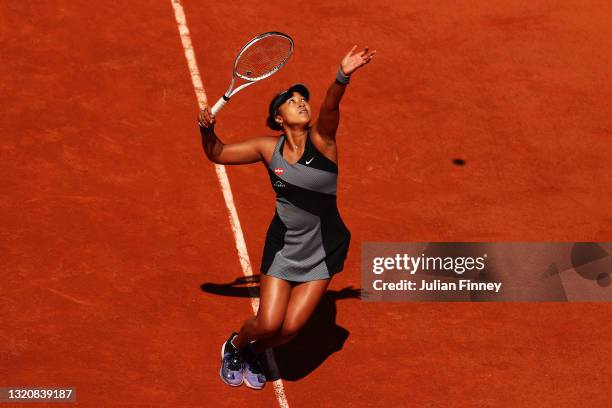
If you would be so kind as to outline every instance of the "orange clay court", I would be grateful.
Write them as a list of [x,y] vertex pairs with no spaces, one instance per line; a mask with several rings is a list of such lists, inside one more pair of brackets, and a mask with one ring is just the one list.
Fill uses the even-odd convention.
[[216,170],[203,154],[196,119],[198,107],[171,0],[115,2],[59,1],[0,2],[1,189],[0,386],[75,386],[76,404],[21,404],[17,406],[140,407],[608,407],[612,356],[610,305],[601,303],[368,303],[359,299],[361,242],[496,241],[610,241],[612,237],[612,24],[612,4],[608,1],[398,1],[228,2],[182,1],[206,93],[213,103],[226,89],[236,51],[255,34],[271,30],[289,33],[297,45],[290,63],[277,74],[236,95],[218,116],[217,130],[226,143],[271,133],[264,124],[270,96],[296,81],[309,85],[315,113],[344,53],[355,43],[378,49],[377,59],[352,80],[344,97],[338,138],[340,175],[337,206],[353,236],[344,271],[334,277],[320,306],[297,342],[282,347],[275,353],[281,376],[262,391],[228,387],[219,380],[219,346],[251,313],[266,229],[274,212],[274,197],[262,164],[226,167],[255,278],[245,279]]

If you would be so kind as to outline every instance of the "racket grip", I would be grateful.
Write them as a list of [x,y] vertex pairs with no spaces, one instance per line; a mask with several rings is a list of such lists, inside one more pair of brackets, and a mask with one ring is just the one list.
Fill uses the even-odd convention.
[[219,98],[219,99],[212,108],[211,110],[211,114],[213,115],[216,115],[218,111],[220,111],[223,107],[229,100],[229,98],[228,98],[224,95],[223,97]]

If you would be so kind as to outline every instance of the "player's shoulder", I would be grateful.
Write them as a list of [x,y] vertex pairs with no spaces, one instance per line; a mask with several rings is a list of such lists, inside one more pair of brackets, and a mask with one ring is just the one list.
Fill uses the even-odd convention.
[[279,136],[259,136],[254,138],[250,140],[256,145],[256,148],[260,153],[265,162],[270,162],[272,158],[276,145],[279,139]]
[[268,135],[264,136],[259,136],[254,138],[257,139],[265,143],[276,143],[279,139],[282,136],[280,135]]
[[281,136],[260,136],[252,138],[252,141],[257,144],[260,148],[265,149],[274,149],[280,137]]
[[332,147],[335,147],[336,143],[335,135],[331,136],[321,134],[318,129],[318,127],[315,123],[315,126],[312,126],[310,134],[311,141],[318,147],[320,147],[324,149]]
[[335,138],[326,137],[320,134],[315,125],[311,131],[310,136],[312,144],[318,152],[331,162],[337,165],[337,146]]

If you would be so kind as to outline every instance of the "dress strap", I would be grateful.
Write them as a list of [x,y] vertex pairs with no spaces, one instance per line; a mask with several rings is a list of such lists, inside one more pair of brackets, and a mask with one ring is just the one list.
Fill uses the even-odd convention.
[[284,144],[285,139],[285,135],[283,134],[279,136],[279,137],[275,147],[274,154],[281,154],[282,148]]

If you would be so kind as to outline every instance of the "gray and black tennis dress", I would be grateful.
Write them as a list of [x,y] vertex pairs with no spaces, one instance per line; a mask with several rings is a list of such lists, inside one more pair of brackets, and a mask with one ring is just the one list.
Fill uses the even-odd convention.
[[293,165],[287,162],[282,156],[282,150],[286,139],[285,135],[280,136],[270,162],[267,167],[272,186],[276,194],[276,211],[267,232],[261,267],[261,273],[294,282],[302,282],[329,278],[342,270],[347,255],[351,235],[341,218],[336,205],[336,196],[338,169],[336,164],[319,152],[311,142],[309,133],[307,137],[303,155],[297,163]]

